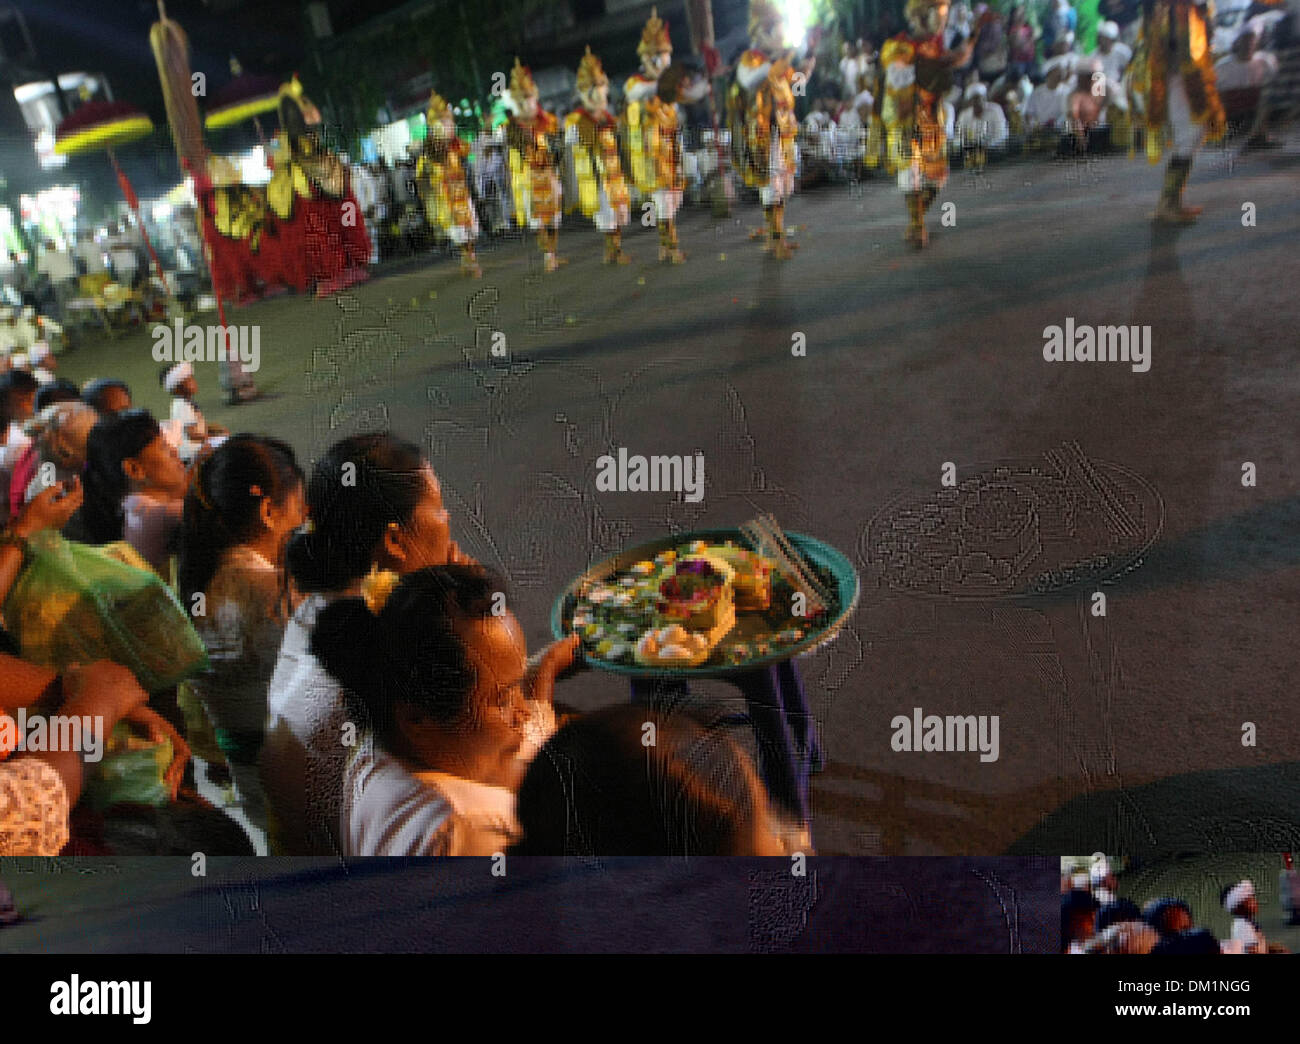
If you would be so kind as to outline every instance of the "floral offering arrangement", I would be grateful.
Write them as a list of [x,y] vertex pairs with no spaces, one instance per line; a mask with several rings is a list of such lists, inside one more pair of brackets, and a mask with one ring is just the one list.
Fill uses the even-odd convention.
[[703,665],[736,666],[797,645],[824,623],[832,607],[802,606],[795,581],[784,575],[771,559],[730,540],[719,543],[697,540],[662,551],[604,578],[589,580],[579,589],[569,626],[581,636],[586,655],[609,663],[671,669],[693,668]]

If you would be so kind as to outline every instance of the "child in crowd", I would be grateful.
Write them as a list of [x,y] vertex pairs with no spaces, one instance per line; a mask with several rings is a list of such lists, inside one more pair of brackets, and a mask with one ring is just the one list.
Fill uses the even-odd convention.
[[208,438],[229,435],[227,429],[213,425],[208,425],[202,413],[193,402],[199,391],[197,381],[191,362],[180,362],[164,367],[160,373],[160,383],[172,397],[171,405],[169,438],[176,447],[180,459],[187,464],[192,462]]

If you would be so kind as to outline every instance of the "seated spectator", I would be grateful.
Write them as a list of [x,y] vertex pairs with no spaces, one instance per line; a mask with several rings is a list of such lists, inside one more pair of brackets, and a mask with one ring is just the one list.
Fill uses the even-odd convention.
[[1133,55],[1132,49],[1120,40],[1120,27],[1113,21],[1103,21],[1097,31],[1097,48],[1090,57],[1093,71],[1104,75],[1105,83],[1103,92],[1106,110],[1103,117],[1104,124],[1112,128],[1112,144],[1126,148],[1132,144],[1132,123],[1129,111],[1128,93],[1125,84],[1125,75]]
[[38,382],[32,375],[24,370],[12,369],[0,375],[0,525],[8,521],[11,483],[14,471],[31,444],[31,440],[22,427],[33,415]]
[[83,229],[79,236],[78,242],[74,250],[75,257],[79,263],[82,275],[95,275],[106,271],[103,248],[95,242],[92,231],[88,229]]
[[873,98],[869,91],[863,91],[842,114],[834,131],[836,160],[844,166],[860,163],[863,159],[873,116]]
[[1061,936],[1063,952],[1074,954],[1085,952],[1085,946],[1095,933],[1095,918],[1098,907],[1097,901],[1088,890],[1073,889],[1063,895],[1061,901]]
[[627,856],[779,856],[791,853],[768,806],[766,792],[747,756],[719,723],[711,723],[680,710],[671,714],[629,704],[602,709],[567,723],[550,739],[533,761],[518,792],[518,818],[524,837],[512,851],[527,855],[608,857]]
[[1079,153],[1094,151],[1095,134],[1106,125],[1106,95],[1104,89],[1099,92],[1096,77],[1101,75],[1100,65],[1088,60],[1078,67],[1074,89],[1069,95],[1067,124],[1075,140],[1075,151]]
[[1070,86],[1066,80],[1062,64],[1058,64],[1047,70],[1045,82],[1034,88],[1024,107],[1025,130],[1030,134],[1050,135],[1062,133],[1067,118]]
[[[83,778],[82,755],[79,751],[28,751],[6,758],[8,751],[0,751],[0,856],[57,856],[69,840],[69,814],[80,796]],[[127,668],[106,661],[64,671],[61,675],[0,652],[0,673],[7,681],[0,695],[0,713],[28,707],[39,713],[99,718],[106,734],[121,720],[147,715],[147,695]]]
[[1216,85],[1222,96],[1226,94],[1225,103],[1232,118],[1232,93],[1239,92],[1245,96],[1257,92],[1254,102],[1250,107],[1250,120],[1246,143],[1248,148],[1275,148],[1280,144],[1268,136],[1267,127],[1270,104],[1268,87],[1278,75],[1279,65],[1277,58],[1269,52],[1258,48],[1258,36],[1251,28],[1241,30],[1233,42],[1232,51],[1215,64]]
[[164,579],[171,579],[170,559],[181,520],[182,507],[188,481],[185,469],[152,415],[145,410],[132,409],[100,419],[88,435],[84,504],[79,518],[89,542],[99,544],[125,539]]
[[1009,132],[1006,118],[1001,107],[988,100],[988,88],[982,83],[974,83],[967,89],[965,97],[968,104],[956,118],[956,135],[963,148],[979,150],[1005,147]]
[[59,249],[53,240],[47,238],[44,242],[37,268],[38,273],[46,275],[52,284],[56,285],[66,280],[73,279],[76,275],[75,266],[71,257],[67,251]]
[[[6,601],[25,564],[26,541],[43,530],[61,530],[83,502],[83,491],[79,480],[74,477],[63,486],[52,486],[38,493],[16,513],[12,521],[4,528],[0,542],[0,607]],[[6,651],[14,651],[9,634],[0,630]]]
[[165,430],[169,440],[176,448],[181,461],[187,465],[192,462],[210,437],[220,437],[230,434],[226,428],[209,424],[194,402],[198,392],[198,384],[191,362],[181,362],[164,366],[159,373],[159,383],[171,397],[171,416]]
[[360,595],[366,575],[379,570],[404,575],[429,566],[468,562],[453,540],[437,477],[418,447],[384,433],[353,436],[336,443],[314,467],[307,491],[309,522],[292,537],[286,550],[287,567],[294,584],[306,596],[288,621],[269,691],[269,722],[261,759],[261,776],[268,806],[268,842],[273,855],[334,855],[340,851],[339,829],[344,773],[349,751],[340,741],[343,727],[350,719],[339,682],[327,672],[309,646],[319,613],[334,600]]
[[1143,908],[1142,913],[1143,919],[1155,929],[1164,939],[1193,929],[1194,925],[1190,907],[1181,900],[1169,898],[1160,898],[1149,901]]
[[512,613],[496,614],[492,608],[502,580],[478,566],[455,565],[423,569],[404,577],[376,615],[361,598],[340,598],[320,612],[310,650],[344,688],[354,719],[366,725],[356,756],[349,762],[343,788],[341,835],[344,855],[489,855],[505,849],[519,834],[514,812],[514,792],[527,764],[555,726],[550,696],[555,674],[572,663],[578,647],[577,635],[549,647],[535,676],[529,677],[522,631]]
[[66,402],[80,402],[80,393],[75,384],[64,378],[54,378],[49,382],[44,384],[38,389],[34,399],[34,414],[38,415],[49,406]]
[[42,490],[57,483],[80,478],[84,467],[86,440],[98,416],[78,400],[64,400],[45,407],[26,426],[33,441],[13,469],[10,484],[9,509],[11,517],[16,517],[23,505]]
[[1259,909],[1253,882],[1246,879],[1223,889],[1221,896],[1222,906],[1233,916],[1231,940],[1237,952],[1248,954],[1264,954],[1268,952],[1268,946],[1264,936],[1257,923]]
[[[199,461],[185,501],[179,542],[178,591],[208,652],[208,671],[188,682],[214,728],[217,744],[229,765],[247,817],[261,831],[267,828],[258,766],[268,712],[267,693],[287,618],[281,560],[287,538],[305,519],[303,477],[290,447],[279,440],[237,434]],[[203,613],[192,612],[201,593]]]
[[130,389],[125,382],[111,378],[101,378],[88,381],[82,388],[82,398],[85,403],[93,408],[102,416],[127,410],[132,406]]
[[1160,943],[1160,936],[1154,929],[1139,919],[1130,920],[1126,919],[1110,923],[1103,927],[1099,919],[1097,933],[1083,945],[1082,952],[1089,953],[1144,955],[1152,952]]
[[1097,60],[1108,83],[1108,92],[1120,93],[1120,89],[1126,70],[1133,57],[1132,49],[1126,44],[1120,41],[1120,29],[1114,21],[1102,21],[1097,30],[1097,48],[1089,57]]

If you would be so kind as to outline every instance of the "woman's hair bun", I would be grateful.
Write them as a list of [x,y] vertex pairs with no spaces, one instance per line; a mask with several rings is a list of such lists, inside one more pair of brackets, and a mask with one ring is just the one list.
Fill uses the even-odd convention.
[[349,597],[335,601],[323,609],[317,618],[311,636],[310,651],[328,672],[354,694],[362,695],[383,691],[383,677],[388,658],[383,647],[383,637],[386,631],[361,598]]

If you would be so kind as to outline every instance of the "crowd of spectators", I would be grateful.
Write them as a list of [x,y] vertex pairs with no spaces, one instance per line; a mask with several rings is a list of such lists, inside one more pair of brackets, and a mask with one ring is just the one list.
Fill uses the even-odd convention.
[[[1269,943],[1258,924],[1259,904],[1254,882],[1246,878],[1222,885],[1218,900],[1232,919],[1229,937],[1219,940],[1211,931],[1197,925],[1191,904],[1177,897],[1159,896],[1140,905],[1119,895],[1119,877],[1106,857],[1095,857],[1089,868],[1063,872],[1061,884],[1061,951],[1071,954],[1262,954],[1287,952],[1281,945]],[[1280,878],[1284,905],[1290,904],[1291,924],[1300,923],[1300,885],[1289,858]]]

